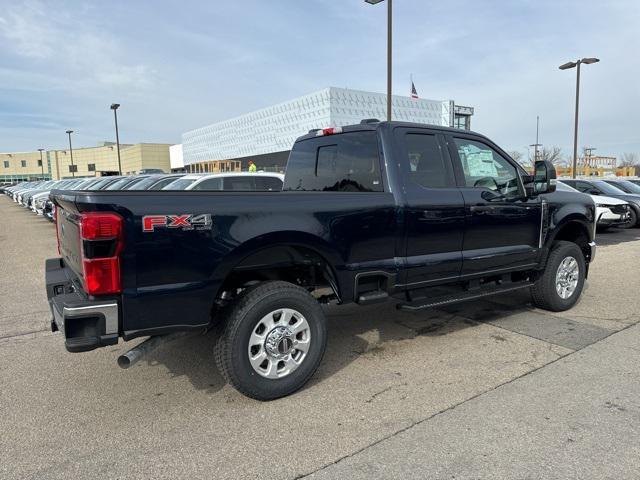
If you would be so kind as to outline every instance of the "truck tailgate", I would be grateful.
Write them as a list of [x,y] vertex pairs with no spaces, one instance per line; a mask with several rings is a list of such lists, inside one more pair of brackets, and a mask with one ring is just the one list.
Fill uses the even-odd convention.
[[56,199],[56,218],[57,216],[56,226],[59,243],[60,253],[66,264],[78,277],[82,279],[82,267],[81,250],[79,215],[73,203],[68,197],[58,196]]

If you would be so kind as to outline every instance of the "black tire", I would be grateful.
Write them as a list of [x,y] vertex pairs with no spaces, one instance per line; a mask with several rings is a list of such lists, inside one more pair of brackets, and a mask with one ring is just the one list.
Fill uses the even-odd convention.
[[[285,281],[267,281],[250,288],[225,309],[219,335],[214,349],[215,361],[220,371],[227,381],[243,394],[255,399],[265,401],[287,396],[303,387],[316,371],[324,354],[327,336],[325,316],[317,300],[304,289]],[[284,308],[296,310],[305,318],[309,326],[310,342],[306,356],[296,369],[282,378],[266,378],[258,373],[250,363],[248,352],[250,338],[262,318],[272,312]]]
[[629,212],[629,219],[626,223],[619,225],[619,228],[626,229],[632,228],[638,226],[638,219],[639,221],[638,215],[635,209],[631,208]]
[[[559,241],[554,244],[547,260],[545,269],[541,277],[537,280],[532,288],[532,295],[534,304],[540,308],[554,312],[567,310],[574,306],[580,297],[584,284],[586,272],[586,266],[583,253],[579,247],[575,243],[564,241]],[[567,298],[562,298],[557,291],[556,286],[556,278],[560,263],[569,257],[573,257],[576,260],[578,268],[578,275],[577,284],[572,294]]]

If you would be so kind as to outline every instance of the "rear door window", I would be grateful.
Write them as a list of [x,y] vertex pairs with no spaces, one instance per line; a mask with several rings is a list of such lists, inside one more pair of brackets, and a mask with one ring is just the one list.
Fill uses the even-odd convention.
[[209,191],[217,191],[222,190],[222,178],[213,178],[204,180],[193,187],[192,190]]
[[404,136],[407,159],[406,157],[408,179],[413,183],[426,188],[444,188],[453,186],[453,182],[451,176],[447,167],[438,140],[435,135],[431,134],[413,133],[408,133]]
[[237,177],[224,177],[224,190],[233,191],[251,191],[255,190],[255,185],[253,177],[249,176],[239,176]]
[[377,135],[376,131],[360,131],[326,136],[300,141],[294,147],[289,158],[283,190],[310,191],[374,192],[384,192],[381,176],[380,163]]

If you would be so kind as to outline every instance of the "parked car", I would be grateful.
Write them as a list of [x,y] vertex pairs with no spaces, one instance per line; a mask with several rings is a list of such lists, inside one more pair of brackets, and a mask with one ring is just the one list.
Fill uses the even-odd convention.
[[284,175],[276,173],[254,172],[224,172],[226,173],[202,174],[193,174],[185,175],[162,188],[162,190],[190,190],[213,191],[280,191],[282,188]]
[[47,190],[38,193],[32,196],[30,204],[31,210],[38,215],[43,215],[44,213],[46,203],[49,199],[50,190],[55,189],[76,190],[81,189],[82,185],[91,182],[93,178],[88,179],[86,178],[79,178],[75,179],[70,179],[57,181]]
[[[614,226],[626,226],[630,221],[630,206],[628,202],[616,198],[599,195],[589,195],[596,205],[596,226],[599,231],[604,231]],[[561,181],[557,183],[557,190],[561,191],[572,192],[581,195],[588,195],[580,192]]]
[[28,202],[32,195],[49,189],[49,187],[55,183],[55,181],[46,181],[44,182],[40,182],[32,187],[25,189],[21,190],[18,194],[18,204],[24,207],[28,207]]
[[629,212],[629,222],[621,227],[628,228],[640,226],[640,195],[632,194],[627,193],[619,188],[610,184],[603,180],[564,179],[561,181],[583,193],[594,195],[604,195],[622,200],[628,202],[631,208]]
[[185,190],[208,191],[281,191],[284,183],[284,175],[277,173],[256,172],[252,173],[245,172],[235,173],[225,173],[207,174],[200,176],[192,183],[185,188]]
[[595,254],[595,205],[589,197],[555,190],[555,170],[551,162],[535,162],[535,177],[526,173],[506,152],[484,136],[469,131],[403,122],[381,122],[316,130],[298,139],[291,150],[282,192],[158,191],[142,195],[113,191],[79,192],[53,191],[51,197],[57,208],[57,233],[61,257],[46,261],[46,288],[53,315],[52,330],[61,332],[69,352],[85,351],[142,336],[152,336],[118,359],[121,366],[129,366],[173,332],[219,330],[214,357],[221,372],[232,385],[250,397],[267,400],[287,395],[301,388],[319,367],[325,348],[328,328],[320,303],[331,301],[364,305],[395,299],[400,310],[413,311],[496,295],[508,295],[517,289],[531,289],[534,305],[552,311],[568,310],[577,302]]

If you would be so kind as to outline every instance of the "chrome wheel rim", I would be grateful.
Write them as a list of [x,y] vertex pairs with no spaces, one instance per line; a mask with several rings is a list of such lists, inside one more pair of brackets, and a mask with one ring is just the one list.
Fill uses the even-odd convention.
[[250,337],[247,351],[250,363],[255,372],[265,378],[274,379],[284,378],[296,370],[303,362],[308,354],[311,338],[310,327],[305,317],[299,312],[293,309],[283,308],[270,312],[259,320],[254,327]]
[[576,290],[579,278],[579,266],[577,261],[573,256],[568,256],[562,260],[557,270],[556,277],[556,293],[563,299],[567,299],[571,297]]

